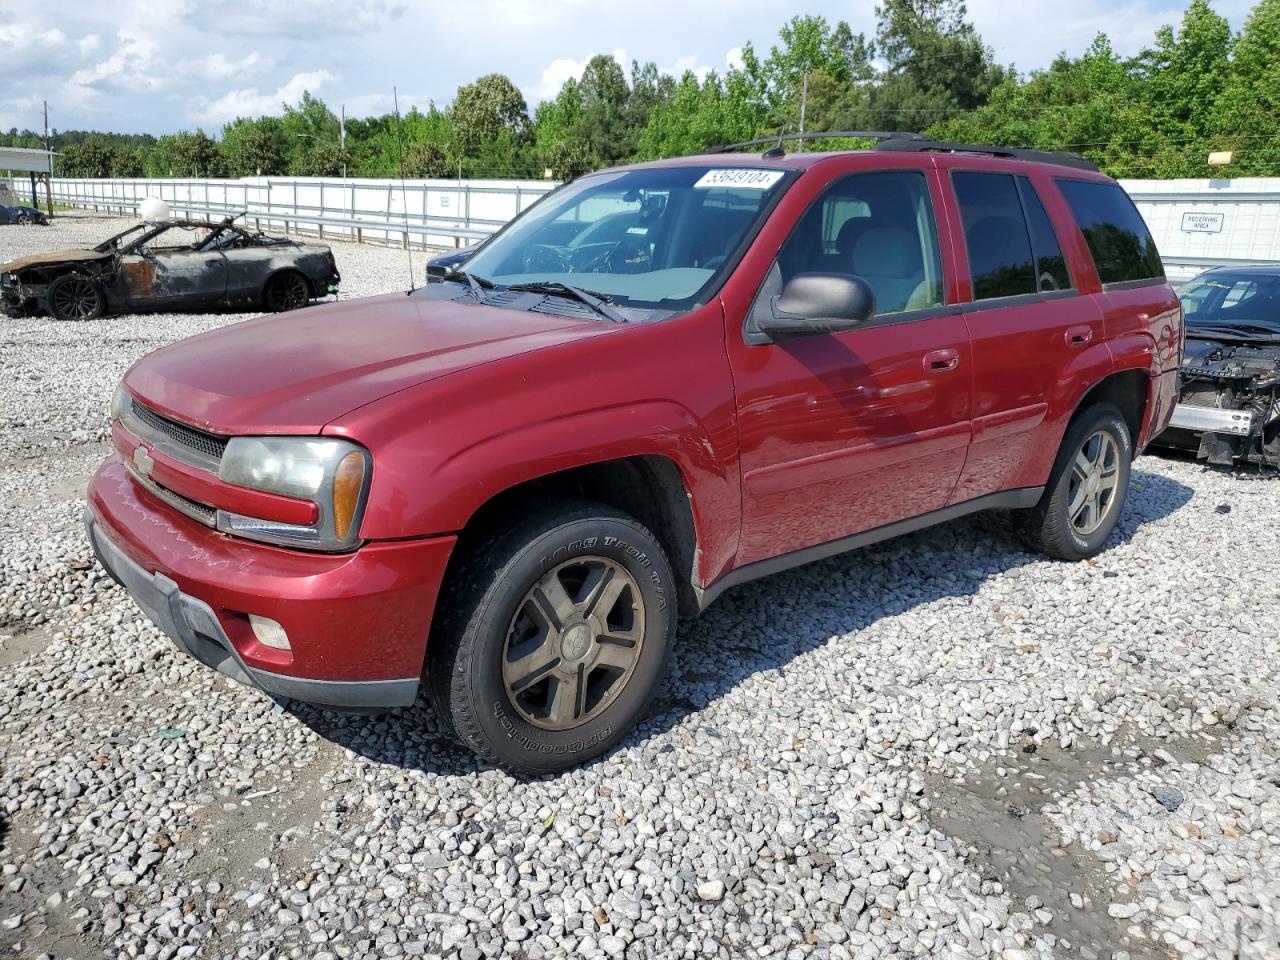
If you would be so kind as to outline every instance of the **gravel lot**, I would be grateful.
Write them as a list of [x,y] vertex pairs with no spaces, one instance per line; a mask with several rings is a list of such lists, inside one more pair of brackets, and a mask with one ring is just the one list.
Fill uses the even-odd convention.
[[[0,945],[23,957],[582,957],[1276,958],[1280,952],[1279,479],[1149,455],[1134,470],[1129,510],[1109,550],[1094,562],[1064,566],[1025,553],[1001,518],[978,517],[731,591],[700,621],[683,625],[673,679],[643,727],[601,762],[555,778],[521,784],[452,747],[426,705],[372,720],[275,703],[181,656],[92,563],[80,526],[82,485],[105,453],[107,399],[126,366],[150,349],[241,316],[156,315],[68,325],[42,319],[0,320]],[[403,251],[337,245],[345,297],[403,286]],[[98,240],[118,222],[68,217],[49,229],[0,228],[0,257]]]

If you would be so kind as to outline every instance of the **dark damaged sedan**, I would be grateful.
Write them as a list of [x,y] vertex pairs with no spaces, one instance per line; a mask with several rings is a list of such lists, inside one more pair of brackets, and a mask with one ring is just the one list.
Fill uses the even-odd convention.
[[229,218],[218,224],[180,220],[138,224],[90,249],[61,251],[29,256],[0,266],[0,308],[15,317],[44,312],[59,320],[87,320],[111,313],[230,308],[263,309],[274,312],[294,309],[335,291],[340,278],[329,246],[275,237],[243,230]]
[[1157,444],[1190,450],[1212,463],[1228,465],[1241,459],[1280,467],[1280,265],[1214,269],[1187,283],[1179,292],[1185,315],[1185,346],[1181,377],[1181,396],[1168,429],[1157,439]]

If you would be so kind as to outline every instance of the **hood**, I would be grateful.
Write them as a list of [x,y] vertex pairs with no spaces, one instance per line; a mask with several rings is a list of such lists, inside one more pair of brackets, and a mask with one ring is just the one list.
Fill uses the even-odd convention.
[[26,256],[4,264],[0,264],[0,272],[17,272],[32,266],[110,259],[112,252],[100,252],[90,249],[83,250],[66,250]]
[[582,338],[605,335],[620,328],[612,323],[397,294],[330,304],[254,319],[193,337],[148,354],[130,369],[124,381],[131,393],[163,414],[213,432],[228,434],[317,434],[327,423],[356,408],[406,388],[468,368]]

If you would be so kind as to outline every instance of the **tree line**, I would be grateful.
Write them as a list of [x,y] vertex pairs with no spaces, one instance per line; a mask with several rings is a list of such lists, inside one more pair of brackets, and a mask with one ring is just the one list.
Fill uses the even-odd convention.
[[[1206,0],[1192,0],[1177,27],[1160,27],[1149,47],[1132,57],[1119,56],[1103,33],[1078,55],[1059,54],[1048,67],[1026,73],[1001,63],[970,22],[962,0],[881,0],[872,37],[819,16],[795,16],[783,26],[767,53],[745,44],[740,63],[722,72],[674,77],[650,63],[624,67],[605,54],[590,59],[581,75],[532,110],[512,80],[495,72],[460,87],[447,106],[345,121],[345,138],[333,109],[309,92],[274,116],[242,117],[224,125],[217,140],[198,129],[160,137],[65,130],[54,137],[60,174],[86,177],[156,177],[286,175],[437,178],[566,178],[616,163],[701,152],[711,146],[799,131],[896,130],[925,133],[946,140],[1077,151],[1118,177],[1280,176],[1280,0],[1259,0],[1237,34]],[[15,129],[0,135],[1,145],[42,146],[39,135]],[[1233,151],[1229,167],[1209,167],[1209,151]],[[812,149],[858,146],[863,142],[830,138],[808,146]]]

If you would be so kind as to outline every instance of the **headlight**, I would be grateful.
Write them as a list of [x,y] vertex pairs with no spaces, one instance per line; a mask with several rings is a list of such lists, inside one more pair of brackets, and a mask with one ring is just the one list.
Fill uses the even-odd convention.
[[124,389],[122,384],[118,384],[111,399],[109,411],[109,415],[112,422],[120,420],[124,414],[130,402],[130,398],[128,394]]
[[221,531],[279,545],[324,550],[343,550],[356,543],[371,473],[371,457],[365,449],[349,441],[333,438],[272,437],[234,437],[228,441],[218,473],[223,482],[314,502],[318,509],[318,519],[314,525],[303,526],[259,519],[219,510],[216,524]]

